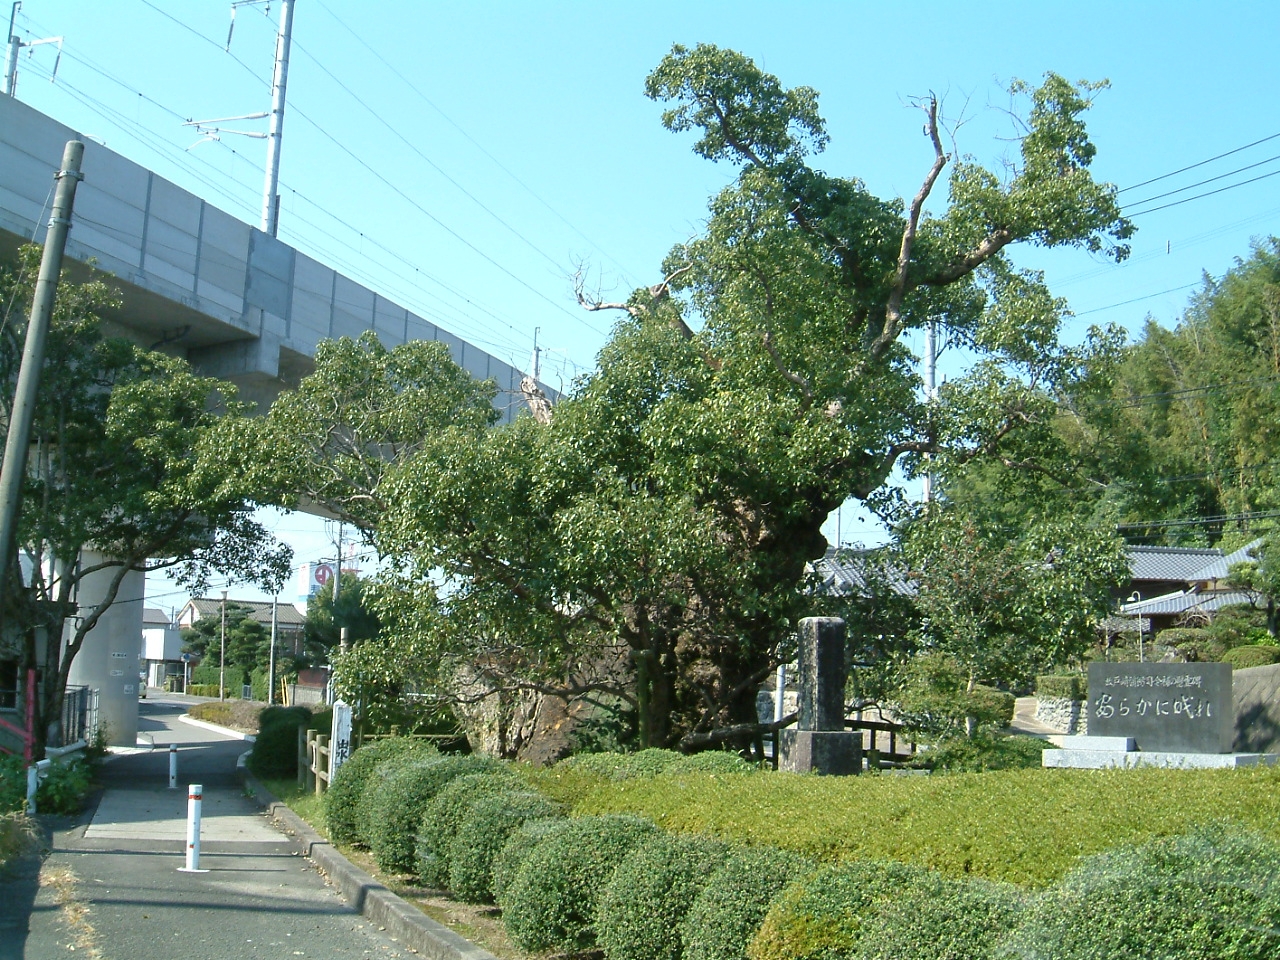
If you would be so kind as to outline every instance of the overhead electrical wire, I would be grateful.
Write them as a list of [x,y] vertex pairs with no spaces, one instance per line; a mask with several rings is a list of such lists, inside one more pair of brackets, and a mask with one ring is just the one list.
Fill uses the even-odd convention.
[[390,72],[497,167],[583,240],[617,267],[632,286],[639,285],[627,269],[598,244],[580,230],[515,173],[506,166],[460,125],[447,114],[417,86],[411,81],[321,0],[314,1],[322,9]]
[[[578,315],[564,308],[476,246],[429,211],[334,136],[322,125],[294,103],[289,106],[290,113],[298,115],[341,151],[417,210],[491,265],[558,311],[600,336],[604,336],[605,332]],[[228,52],[215,41],[157,7],[149,0],[141,0],[145,5],[221,51]],[[259,74],[241,59],[233,54],[227,54],[257,78]]]
[[1251,148],[1280,138],[1280,132],[1216,155],[1207,159],[1180,168],[1171,172],[1121,188],[1116,192],[1121,193],[1167,179],[1227,157],[1244,151]]
[[[367,242],[404,263],[416,273],[438,285],[476,309],[485,313],[504,326],[512,335],[520,336],[510,322],[413,263],[401,254],[361,232],[355,226],[333,214],[320,204],[282,182],[295,197],[309,203]],[[184,156],[173,144],[157,137],[144,127],[122,113],[63,79],[59,86],[90,109],[118,123],[122,129],[132,130],[137,139],[159,155],[175,152]],[[177,111],[140,92],[89,59],[68,51],[64,55],[139,97],[180,122],[184,119]],[[226,190],[220,177],[212,178],[201,174],[188,166],[187,170],[198,180],[252,218],[257,212],[235,194]],[[484,322],[449,305],[439,297],[434,297],[453,316],[445,318],[461,323],[463,333],[467,326],[486,327]],[[327,250],[324,254],[350,271],[352,278],[372,282],[358,266]],[[296,212],[293,216],[329,238],[355,252],[352,247],[333,234]],[[218,140],[219,144],[237,159],[257,171],[257,164],[226,143]],[[525,348],[506,341],[484,340],[485,344],[503,350],[514,348],[521,355]],[[481,339],[467,332],[468,341],[480,345]],[[376,283],[385,290],[388,285],[384,279]],[[520,367],[511,354],[512,366]],[[424,288],[417,293],[431,296]],[[206,161],[197,156],[197,160],[208,165]],[[37,68],[37,74],[48,75]],[[309,244],[322,249],[319,244]]]

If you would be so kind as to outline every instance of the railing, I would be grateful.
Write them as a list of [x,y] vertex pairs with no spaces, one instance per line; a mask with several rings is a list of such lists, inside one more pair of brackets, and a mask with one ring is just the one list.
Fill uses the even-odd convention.
[[85,686],[67,687],[62,706],[62,738],[60,743],[49,743],[50,747],[60,747],[81,740],[88,742],[92,740],[98,729],[99,723],[99,690]]
[[331,751],[329,744],[330,736],[317,731],[299,727],[298,732],[299,753],[298,758],[298,784],[302,788],[320,795],[327,789],[330,781]]
[[[917,747],[915,740],[905,733],[902,725],[886,720],[868,720],[855,717],[846,719],[845,724],[846,728],[855,731],[865,731],[867,735],[862,745],[869,769],[878,769],[885,764],[893,765],[909,762],[916,755]],[[898,751],[898,742],[901,734],[905,742],[903,751]],[[887,750],[880,749],[880,745],[886,738],[881,734],[887,734]]]

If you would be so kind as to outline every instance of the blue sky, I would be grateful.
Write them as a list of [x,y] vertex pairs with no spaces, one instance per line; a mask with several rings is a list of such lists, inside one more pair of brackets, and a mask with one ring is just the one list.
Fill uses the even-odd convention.
[[[1040,268],[1077,314],[1066,335],[1077,340],[1091,323],[1116,323],[1136,331],[1148,315],[1172,325],[1204,272],[1220,277],[1252,242],[1280,230],[1280,136],[1274,44],[1277,9],[1273,3],[1133,2],[844,3],[818,2],[429,2],[425,0],[297,0],[282,162],[281,238],[515,364],[527,368],[535,337],[544,354],[544,377],[554,386],[590,369],[612,320],[576,309],[570,277],[581,264],[593,288],[622,299],[634,285],[653,283],[666,250],[700,231],[708,199],[734,172],[691,155],[691,137],[662,130],[658,106],[643,97],[643,79],[673,43],[709,42],[742,50],[787,84],[816,87],[832,141],[817,165],[835,174],[860,177],[879,195],[913,195],[932,157],[910,98],[933,91],[941,96],[960,151],[995,165],[1013,148],[1007,83],[1054,70],[1072,79],[1111,80],[1089,117],[1097,177],[1117,183],[1131,212],[1176,204],[1138,216],[1132,259],[1122,267],[1071,252],[1019,251],[1018,262]],[[52,43],[25,49],[19,64],[18,98],[252,223],[259,219],[264,141],[227,134],[208,141],[181,123],[267,110],[278,6],[239,6],[229,53],[230,0],[24,0],[15,27],[22,40],[64,37],[55,83],[49,80],[58,50]],[[306,560],[333,551],[318,520],[289,516],[272,521]],[[879,532],[848,507],[839,522],[843,541],[875,540]],[[264,121],[238,121],[223,128],[265,130]]]

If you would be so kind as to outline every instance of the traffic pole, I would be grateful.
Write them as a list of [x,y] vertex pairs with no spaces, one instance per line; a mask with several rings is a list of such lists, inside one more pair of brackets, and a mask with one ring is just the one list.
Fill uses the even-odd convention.
[[186,864],[183,868],[179,868],[179,872],[199,873],[210,872],[199,868],[202,791],[202,785],[198,784],[189,784],[187,831]]
[[176,789],[177,785],[177,748],[176,744],[171,744],[169,750],[169,789]]

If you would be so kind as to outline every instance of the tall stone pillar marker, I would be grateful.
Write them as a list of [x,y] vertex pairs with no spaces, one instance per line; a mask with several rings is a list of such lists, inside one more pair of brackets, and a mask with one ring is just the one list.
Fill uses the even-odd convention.
[[800,620],[798,721],[796,727],[780,731],[779,769],[792,772],[834,775],[852,775],[860,772],[862,765],[862,733],[844,730],[844,694],[847,676],[845,641],[845,622],[839,618],[814,617]]

